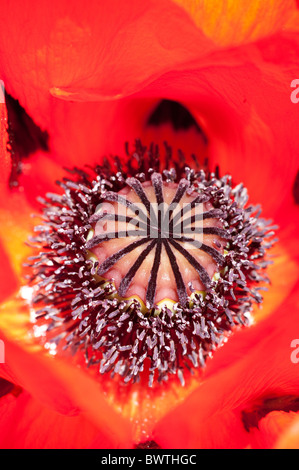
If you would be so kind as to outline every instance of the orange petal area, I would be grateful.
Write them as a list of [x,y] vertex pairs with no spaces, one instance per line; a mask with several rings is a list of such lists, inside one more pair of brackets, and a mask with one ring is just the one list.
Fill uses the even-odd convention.
[[292,0],[256,0],[252,1],[240,0],[237,2],[233,0],[173,0],[178,4],[182,6],[190,15],[193,19],[196,25],[211,39],[220,46],[231,46],[251,42],[286,29],[298,29],[298,12],[296,8],[296,1]]
[[[292,292],[282,305],[270,316],[253,327],[235,334],[225,346],[216,351],[212,360],[207,365],[206,374],[203,378],[201,386],[196,390],[178,407],[159,422],[153,433],[153,438],[163,447],[186,448],[244,448],[251,445],[251,435],[245,428],[242,421],[242,411],[259,397],[270,396],[282,396],[289,395],[298,396],[299,383],[298,364],[293,363],[291,359],[292,350],[290,344],[294,337],[298,336],[294,327],[299,321],[298,281]],[[183,434],[180,429],[185,429]]]
[[101,448],[114,448],[114,442],[110,439],[91,422],[81,415],[77,416],[65,416],[44,406],[38,401],[33,399],[27,392],[23,391],[20,395],[16,396],[11,395],[7,395],[0,400],[0,448],[5,449],[64,449]]
[[11,267],[17,277],[20,278],[23,270],[22,265],[26,258],[32,250],[24,244],[32,233],[32,229],[34,222],[31,216],[33,211],[32,206],[27,203],[22,194],[11,192],[5,187],[1,191],[0,220],[0,237],[4,251],[6,252],[9,257]]
[[0,302],[12,295],[18,287],[18,279],[14,271],[11,266],[10,261],[9,255],[3,247],[0,242],[0,257],[1,261],[0,278]]
[[257,322],[269,315],[285,301],[292,291],[298,279],[299,265],[299,260],[296,261],[292,255],[282,243],[276,243],[273,248],[269,252],[269,259],[272,259],[273,264],[268,267],[267,274],[270,280],[270,285],[265,284],[267,291],[261,293],[264,300],[261,306],[255,306],[253,311],[254,321]]
[[[20,187],[13,190],[9,189],[7,180],[1,184],[0,189],[1,198],[0,203],[0,237],[1,249],[3,252],[3,261],[0,267],[0,279],[5,279],[6,273],[12,272],[8,277],[14,276],[18,279],[22,278],[23,264],[31,253],[32,249],[26,245],[30,236],[34,235],[33,226],[40,224],[40,219],[34,216],[40,214],[40,205],[37,201],[37,196],[44,196],[46,192],[61,192],[60,188],[55,184],[56,179],[66,175],[65,170],[48,156],[42,152],[38,152],[33,155],[23,165],[23,173],[20,178]],[[8,288],[6,297],[10,294]],[[5,293],[5,287],[3,286],[4,295]]]
[[294,440],[297,431],[297,444],[299,446],[299,428],[297,423],[297,430],[296,429],[296,417],[298,423],[299,414],[292,412],[273,411],[260,421],[258,427],[251,430],[250,437],[251,442],[249,447],[252,448],[268,449],[273,448],[289,448],[287,447],[276,447],[281,445],[286,446],[292,444],[289,440],[291,433]]
[[177,406],[185,400],[193,390],[197,388],[200,383],[200,372],[197,370],[193,376],[185,374],[186,384],[182,387],[178,378],[170,377],[167,382],[162,384],[154,383],[151,389],[148,386],[148,376],[146,372],[139,383],[133,384],[123,384],[122,379],[108,380],[105,376],[97,377],[106,393],[107,399],[111,406],[125,417],[129,419],[133,427],[133,441],[135,444],[146,441],[151,439],[152,434],[152,430],[156,424],[161,419],[171,410],[175,410]]
[[26,389],[30,394],[44,405],[64,415],[73,416],[82,413],[105,435],[105,441],[114,443],[114,447],[130,448],[132,440],[132,435],[130,423],[111,408],[99,386],[86,372],[68,364],[68,362],[49,355],[28,333],[28,309],[22,306],[15,300],[2,305],[0,316],[0,325],[1,337],[5,347],[5,363],[1,365],[1,375]]
[[279,224],[276,233],[278,241],[268,253],[269,260],[274,264],[268,266],[267,273],[270,280],[267,291],[262,293],[264,301],[260,308],[257,306],[254,310],[254,319],[257,322],[266,317],[278,308],[289,296],[297,282],[299,270],[299,248],[297,240],[297,236],[299,227],[299,208],[292,201],[285,205],[284,209],[280,214],[276,214],[276,218],[272,221]]
[[284,427],[283,433],[281,433],[276,442],[274,448],[277,449],[299,449],[299,414],[297,413],[295,418],[292,416],[288,423],[289,425],[286,427]]

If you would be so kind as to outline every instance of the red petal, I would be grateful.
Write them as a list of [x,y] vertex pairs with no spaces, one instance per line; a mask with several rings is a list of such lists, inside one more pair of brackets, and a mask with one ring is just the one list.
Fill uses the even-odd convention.
[[[216,371],[218,362],[225,355],[231,358],[226,367],[218,367],[218,372],[208,378],[210,370],[207,366],[207,377],[203,384],[174,411],[165,416],[157,426],[152,436],[162,447],[171,448],[234,448],[245,447],[251,444],[251,436],[242,423],[242,411],[259,397],[272,396],[298,395],[299,384],[298,365],[291,361],[291,342],[296,334],[294,327],[298,322],[299,316],[298,282],[294,289],[292,294],[278,310],[265,320],[248,330],[240,332],[230,339],[229,343],[215,354],[213,360]],[[185,429],[183,434],[180,429]]]
[[299,106],[291,102],[290,96],[293,89],[289,86],[297,72],[299,64],[299,35],[292,34],[286,35],[280,34],[256,43],[229,50],[222,50],[193,65],[185,65],[185,71],[175,71],[162,76],[137,95],[141,98],[146,96],[148,100],[157,100],[163,89],[164,98],[179,101],[188,108],[204,131],[209,141],[208,148],[211,167],[219,165],[221,174],[230,173],[236,183],[243,182],[247,188],[252,202],[261,203],[266,217],[280,216],[285,210],[285,203],[292,201],[292,188],[298,168],[299,143],[295,131],[299,116]]
[[[0,72],[9,93],[16,97],[41,126],[52,130],[52,120],[62,107],[53,96],[72,101],[93,101],[109,97],[114,99],[140,89],[143,84],[167,71],[175,68],[181,63],[199,56],[211,49],[212,43],[204,37],[184,11],[172,2],[167,0],[151,0],[145,4],[136,0],[121,2],[117,0],[94,1],[88,2],[88,9],[83,1],[74,1],[71,10],[68,2],[56,0],[50,3],[45,0],[38,2],[27,2],[20,11],[18,6],[7,1],[1,6],[5,14],[0,21]],[[81,122],[84,120],[81,105],[73,106],[74,112],[81,113]],[[98,127],[103,123],[98,121]]]
[[19,396],[7,395],[0,399],[0,448],[5,449],[57,449],[69,448],[73,449],[90,448],[94,447],[95,439],[99,448],[114,448],[115,442],[110,439],[82,415],[69,417],[60,414],[48,408],[43,406],[26,392],[22,392]]
[[[290,85],[298,68],[298,34],[281,33],[253,44],[210,54],[210,49],[199,31],[194,30],[186,16],[174,5],[162,2],[152,3],[144,10],[137,1],[111,12],[109,7],[103,18],[108,27],[103,29],[93,5],[82,13],[79,2],[71,12],[66,12],[62,1],[57,8],[49,7],[49,15],[41,15],[38,7],[30,17],[30,34],[23,43],[23,55],[10,54],[14,35],[8,28],[18,29],[19,15],[7,5],[7,15],[12,18],[4,24],[2,29],[4,78],[7,74],[7,85],[35,119],[49,130],[52,155],[66,164],[95,162],[106,152],[118,152],[123,149],[124,141],[146,135],[146,118],[158,99],[167,98],[183,102],[193,112],[210,140],[210,153],[212,164],[220,163],[221,172],[229,171],[237,181],[244,181],[256,202],[263,202],[266,215],[273,214],[273,206],[280,213],[289,194],[297,169],[298,144],[295,134],[299,108],[290,101]],[[72,103],[49,98],[49,88],[58,85],[53,82],[56,76],[71,83],[74,74],[83,100],[96,98],[87,96],[91,88],[79,74],[88,74],[96,89],[100,88],[104,78],[112,88],[118,80],[125,87],[131,82],[131,98],[103,103]],[[89,47],[97,51],[97,45],[106,33],[105,44],[109,44],[97,68],[89,69],[93,54],[89,54]],[[146,41],[141,49],[139,27],[145,32],[150,29],[151,48]],[[70,50],[65,44],[74,39],[77,45],[74,60],[69,59]],[[36,67],[37,60],[44,61],[43,67]],[[112,47],[121,39],[123,47]],[[263,188],[270,186],[277,190],[269,192]],[[274,13],[281,22],[278,6]],[[86,28],[91,30],[91,36],[83,34]],[[125,49],[122,60],[116,60],[118,56]],[[153,53],[156,46],[160,48],[158,55]],[[135,25],[133,38],[129,33]],[[109,43],[110,34],[114,34],[113,41]],[[20,85],[19,76],[23,77],[24,83]],[[125,45],[130,35],[130,47]],[[159,29],[157,20],[164,24]],[[56,58],[52,62],[51,50]],[[173,20],[180,28],[174,28]],[[128,61],[127,50],[132,57]],[[103,74],[103,62],[107,67]],[[151,85],[143,89],[145,82]],[[275,192],[280,194],[279,202]],[[168,21],[164,21],[167,12]]]
[[[289,84],[296,74],[298,63],[298,37],[290,34],[281,34],[255,44],[216,53],[203,59],[209,46],[185,15],[180,16],[180,10],[163,1],[158,4],[152,2],[149,10],[137,2],[129,2],[130,12],[125,6],[110,12],[112,23],[105,29],[99,27],[98,15],[93,15],[93,8],[85,10],[79,1],[70,13],[62,1],[50,5],[50,15],[40,15],[39,5],[27,19],[28,41],[20,42],[17,36],[19,54],[11,54],[16,38],[15,31],[22,31],[23,21],[13,5],[7,4],[5,22],[2,26],[0,41],[2,53],[1,62],[9,91],[13,93],[40,124],[49,128],[53,155],[65,164],[94,161],[107,150],[118,151],[126,138],[141,137],[146,131],[146,118],[157,101],[163,97],[183,102],[194,114],[210,139],[210,154],[212,163],[220,163],[221,172],[230,171],[237,182],[241,180],[247,185],[254,202],[263,202],[266,216],[275,216],[285,224],[296,218],[297,208],[291,207],[291,188],[297,168],[298,143],[295,134],[299,108],[291,102]],[[247,381],[254,391],[265,385],[254,382],[265,373],[251,362],[258,359],[265,343],[257,326],[251,334],[238,335],[219,352],[210,370],[210,379],[193,395],[201,400],[199,415],[208,423],[206,436],[202,435],[201,425],[196,427],[197,416],[192,415],[186,429],[186,439],[190,431],[190,442],[222,446],[236,431],[240,431],[239,446],[249,441],[236,411],[245,391],[236,385],[236,374],[246,379],[246,370],[253,370],[255,375]],[[24,330],[18,340],[22,347],[6,337],[13,376],[28,386],[31,392],[52,406],[66,410],[78,407],[92,415],[92,406],[103,397],[95,392],[95,382],[55,361],[55,368],[50,361],[23,350]],[[1,214],[4,223],[2,230],[3,244],[10,254],[13,266],[18,274],[24,253],[23,244],[29,224],[30,205],[25,204],[20,212],[22,198],[16,196],[6,202]],[[141,386],[133,405],[134,390],[130,391],[130,406],[137,408],[143,400],[146,405],[134,412],[135,421],[149,418],[150,424],[144,428],[148,433],[155,421],[189,393],[166,395],[166,404],[159,405],[159,397],[145,396]],[[293,265],[283,250],[290,271],[282,269],[277,279],[282,278],[282,283],[275,284],[276,294],[271,298],[276,306],[285,298],[295,279],[296,260]],[[74,99],[95,99],[96,94],[134,93],[130,98],[104,103],[76,103],[57,101],[54,95],[69,99],[72,91]],[[103,56],[98,65],[89,51],[90,45],[103,44]],[[219,418],[217,398],[214,391],[222,384],[228,395],[219,397],[225,405]],[[44,373],[44,388],[29,374],[33,364]],[[157,18],[165,23],[145,40],[145,51],[139,47],[143,32],[151,34]],[[95,422],[99,425],[110,419],[96,407]],[[227,423],[224,435],[212,434],[212,426]],[[245,356],[251,348],[255,351],[252,358],[237,361],[241,350]],[[117,438],[121,442],[126,442],[123,432],[127,425],[123,424]],[[90,384],[93,396],[90,405],[85,396]],[[80,378],[80,390],[76,394],[71,385]],[[173,435],[172,428],[168,435],[176,444],[182,437]],[[110,433],[114,432],[118,418],[113,415]],[[30,188],[24,183],[26,199],[31,200]],[[17,234],[10,237],[9,228],[17,226]],[[295,222],[290,229],[292,245],[296,226]],[[48,373],[53,379],[53,389],[48,387]],[[186,408],[192,413],[191,398],[186,401]],[[11,207],[16,218],[6,219]],[[62,399],[62,403],[51,394],[54,389]],[[221,366],[228,365],[226,375],[220,372]],[[268,318],[264,323],[272,332],[272,326]],[[161,434],[161,440],[167,444],[168,436]],[[70,42],[77,43],[74,49],[67,47]],[[166,14],[171,16],[171,21],[165,22]],[[233,396],[230,385],[237,387]],[[91,36],[86,35],[86,29],[91,28]],[[25,370],[20,366],[24,356]],[[144,413],[147,405],[152,412]],[[117,60],[122,52],[124,60]],[[226,351],[227,356],[223,359],[222,351]],[[20,75],[26,86],[19,82]],[[164,429],[163,421],[158,429]],[[290,280],[285,277],[290,272]],[[201,408],[206,403],[206,411]],[[174,415],[170,414],[170,424]]]

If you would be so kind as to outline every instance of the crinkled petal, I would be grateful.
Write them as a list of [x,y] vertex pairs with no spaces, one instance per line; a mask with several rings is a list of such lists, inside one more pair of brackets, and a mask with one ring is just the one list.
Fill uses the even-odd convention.
[[[212,43],[198,30],[185,12],[171,1],[165,0],[150,0],[144,3],[137,0],[122,2],[117,0],[101,1],[90,1],[87,9],[85,3],[81,0],[73,2],[70,9],[68,2],[42,0],[38,2],[34,1],[26,1],[20,10],[18,3],[5,1],[1,8],[6,12],[2,16],[0,42],[1,46],[0,67],[2,77],[9,92],[21,98],[21,104],[36,114],[39,122],[47,118],[40,108],[53,102],[51,95],[73,101],[92,100],[114,98],[133,92],[144,82],[166,70],[173,69],[181,62],[201,55],[211,48]],[[20,92],[26,83],[26,95]]]
[[[274,411],[271,412],[265,417],[261,419],[257,427],[252,429],[250,433],[250,448],[259,449],[277,448],[277,446],[284,445],[280,448],[289,448],[286,446],[290,445],[289,438],[289,434],[295,425],[299,417],[299,413],[294,412]],[[297,442],[299,437],[297,434]]]
[[[217,369],[217,361],[224,355],[231,357],[231,362],[225,367],[219,368],[218,373],[209,377],[210,370],[208,365],[206,381],[174,411],[165,416],[157,426],[153,434],[154,439],[163,447],[186,448],[244,448],[251,445],[256,437],[251,435],[251,428],[244,421],[244,412],[251,408],[253,403],[260,402],[262,416],[264,399],[273,397],[280,399],[277,411],[283,408],[283,398],[293,397],[298,400],[299,381],[298,364],[292,363],[291,356],[292,351],[291,343],[296,333],[294,326],[299,322],[299,299],[297,283],[293,290],[293,294],[269,317],[250,329],[239,333],[224,347],[215,354],[212,361]],[[184,428],[184,433],[179,431]]]
[[175,71],[161,77],[143,90],[142,95],[157,101],[161,89],[166,90],[164,98],[177,101],[185,105],[197,120],[208,140],[208,152],[211,168],[218,164],[222,175],[228,173],[232,175],[236,183],[243,182],[248,189],[251,203],[261,203],[265,217],[279,217],[285,210],[285,204],[293,199],[292,190],[298,168],[299,143],[295,131],[299,116],[299,106],[291,102],[290,96],[292,91],[290,85],[297,72],[299,64],[299,35],[291,34],[281,34],[260,41],[256,43],[215,53],[191,68],[186,67],[183,72]]
[[[98,162],[106,152],[123,152],[124,142],[147,135],[147,120],[157,103],[164,98],[179,101],[191,111],[206,134],[211,164],[220,164],[221,172],[230,172],[237,181],[244,181],[256,202],[262,202],[267,213],[273,214],[273,208],[280,212],[286,194],[291,194],[291,188],[297,169],[298,140],[295,131],[298,119],[299,109],[290,99],[292,89],[290,85],[298,70],[298,34],[287,30],[273,30],[271,36],[252,43],[216,51],[207,47],[203,36],[192,38],[192,28],[183,27],[186,17],[178,14],[179,8],[173,5],[174,11],[163,2],[159,2],[160,7],[150,2],[144,17],[136,16],[137,24],[150,23],[147,14],[157,19],[157,7],[167,11],[169,16],[166,28],[159,28],[169,39],[175,36],[181,47],[173,50],[178,62],[163,61],[166,67],[160,68],[156,57],[151,63],[154,73],[146,71],[147,79],[140,82],[138,72],[134,70],[135,82],[130,92],[130,97],[109,101],[89,102],[88,93],[90,86],[80,81],[81,102],[63,101],[66,97],[55,93],[56,98],[50,98],[49,85],[39,74],[52,76],[62,63],[58,60],[53,64],[49,58],[42,67],[36,66],[38,45],[69,52],[64,42],[64,35],[60,30],[58,45],[51,47],[41,41],[40,29],[46,18],[42,18],[42,22],[34,21],[32,32],[24,41],[24,55],[11,54],[5,41],[10,35],[5,31],[17,18],[3,24],[3,57],[2,63],[4,79],[7,73],[7,88],[23,104],[28,112],[50,135],[51,157],[66,165]],[[108,78],[111,85],[120,75],[106,71],[103,75],[93,71],[88,72],[96,87],[101,87],[102,76]],[[83,47],[81,66],[74,60],[77,74],[82,67],[85,74],[88,68],[84,61],[91,58]],[[134,58],[134,46],[140,49],[140,35],[137,40],[134,36],[128,49]],[[87,15],[100,15],[90,6],[84,22],[94,24]],[[180,23],[180,35],[171,23],[173,17]],[[63,7],[52,12],[55,18],[63,17]],[[63,74],[67,73],[73,67],[64,59]],[[185,48],[189,49],[189,40],[193,43],[191,54],[184,54]],[[71,13],[77,21],[78,11],[74,9]],[[129,27],[124,18],[122,32]],[[275,187],[275,191],[264,191],[269,186]],[[97,51],[97,42],[93,41],[91,46]],[[117,24],[117,17],[113,17],[112,24]],[[118,66],[122,68],[124,62],[117,61]],[[73,34],[72,27],[68,27],[69,35]],[[30,63],[30,67],[26,65],[26,56]],[[125,68],[122,75],[129,76]],[[49,24],[45,31],[51,31]],[[194,56],[193,47],[198,51]],[[141,7],[136,4],[136,12]],[[279,201],[275,193],[280,193]]]
[[58,413],[44,406],[36,400],[33,399],[27,392],[23,391],[18,395],[8,394],[0,399],[0,448],[5,449],[72,449],[93,448],[96,440],[96,448],[113,448],[115,444],[103,431],[99,430],[96,426],[81,415],[75,416],[66,416]]

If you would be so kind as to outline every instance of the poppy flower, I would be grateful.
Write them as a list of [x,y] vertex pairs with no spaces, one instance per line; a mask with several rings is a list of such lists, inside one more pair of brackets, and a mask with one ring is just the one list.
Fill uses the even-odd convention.
[[[299,54],[298,3],[292,0],[243,2],[215,1],[91,1],[87,6],[80,0],[71,3],[27,0],[20,8],[17,2],[3,2],[0,29],[0,72],[6,91],[5,103],[0,103],[1,197],[0,203],[1,297],[0,332],[6,360],[1,364],[0,399],[0,446],[11,448],[261,448],[298,446],[299,376],[292,343],[298,336],[298,206],[298,144],[296,129],[299,107],[290,100],[291,82],[297,77]],[[200,268],[198,259],[191,258],[198,272],[208,269],[206,255],[217,258],[211,269],[214,274],[219,260],[235,262],[237,288],[217,303],[207,284],[187,309],[206,308],[208,298],[216,316],[204,344],[207,357],[185,367],[183,378],[169,358],[174,354],[183,367],[184,347],[192,358],[192,338],[176,334],[178,343],[168,347],[166,368],[155,359],[155,346],[148,346],[152,361],[163,380],[148,381],[149,374],[142,362],[136,376],[123,371],[134,370],[137,360],[126,363],[126,344],[122,335],[123,361],[116,370],[116,357],[109,347],[112,336],[108,331],[100,350],[106,361],[87,367],[80,338],[91,340],[102,327],[88,323],[82,300],[87,265],[91,277],[102,262],[111,269],[108,256],[101,261],[92,237],[99,236],[95,224],[99,219],[94,199],[90,210],[91,193],[98,181],[110,203],[123,194],[138,194],[145,207],[152,202],[149,188],[143,184],[142,171],[151,182],[157,201],[163,191],[171,200],[186,195],[187,186],[209,198],[202,199],[206,212],[213,211],[213,225],[204,225],[205,234],[225,239],[234,250],[219,242],[212,250],[209,244]],[[260,309],[247,301],[254,294],[250,282],[258,281],[255,258],[264,260],[268,218],[277,226],[278,241],[268,249],[273,263],[266,268],[270,282]],[[77,242],[68,248],[77,250],[70,261],[59,245],[76,230],[76,237],[84,236],[93,255],[79,255]],[[243,235],[250,236],[251,262],[242,266],[252,275],[245,283],[236,256],[245,261],[244,246],[237,240],[236,227],[241,219]],[[174,268],[172,284],[178,295],[175,305],[185,304],[190,296],[184,277]],[[106,287],[99,283],[87,307],[112,305],[111,291],[99,299]],[[146,290],[145,304],[152,308],[157,290],[156,262],[147,274],[155,288]],[[238,303],[234,318],[216,319],[225,302]],[[43,222],[55,236],[51,242],[32,214],[40,213],[40,204],[44,205]],[[240,182],[248,189],[251,207],[262,204],[263,218],[255,211],[248,219],[247,201]],[[123,297],[137,270],[129,269],[120,279]],[[65,338],[67,332],[76,355],[60,349],[57,336]],[[234,331],[215,349],[219,325],[225,333],[231,321]],[[171,265],[177,265],[180,256],[175,257],[167,242],[163,242]],[[235,281],[221,272],[215,289]],[[34,243],[46,249],[46,256],[27,243],[35,229]],[[68,285],[75,268],[75,278],[84,280],[70,292]],[[141,152],[151,148],[151,173]],[[156,156],[152,141],[162,147],[166,140],[166,152]],[[71,319],[69,298],[81,308]],[[252,325],[241,327],[248,315],[244,305],[251,310]],[[142,343],[142,333],[133,321],[130,327]],[[214,212],[223,207],[226,193],[226,216]],[[79,223],[88,213],[89,229]],[[31,323],[32,313],[46,323]],[[188,250],[175,251],[190,261]],[[170,171],[172,162],[178,170],[175,179]],[[175,319],[185,320],[173,306]],[[56,261],[61,263],[54,276],[52,268]],[[75,206],[77,220],[67,210]],[[135,308],[135,322],[143,313]],[[116,302],[119,323],[121,301]],[[166,317],[156,315],[157,323]],[[114,312],[105,310],[112,320]],[[31,279],[23,278],[31,270]]]

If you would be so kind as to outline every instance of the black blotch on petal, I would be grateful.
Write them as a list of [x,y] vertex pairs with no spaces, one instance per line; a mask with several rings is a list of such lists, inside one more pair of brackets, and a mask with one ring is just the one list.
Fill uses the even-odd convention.
[[294,396],[287,395],[283,396],[273,397],[268,397],[261,399],[254,403],[249,408],[242,411],[241,416],[244,428],[248,432],[250,432],[251,428],[258,428],[260,420],[266,416],[272,411],[295,412],[299,412],[299,396]]
[[19,186],[18,179],[22,171],[22,159],[27,158],[38,150],[49,151],[49,144],[48,146],[49,137],[48,132],[41,129],[27,113],[24,108],[20,105],[19,101],[15,99],[10,95],[6,93],[5,96],[5,100],[7,109],[9,144],[9,151],[11,154],[11,159],[12,163],[9,184],[11,188]]
[[299,205],[299,169],[297,172],[293,186],[293,195],[295,202],[295,203]]
[[161,449],[161,448],[156,442],[152,440],[147,440],[149,441],[145,441],[138,444],[133,448],[137,449]]
[[0,398],[11,393],[12,394],[16,396],[20,394],[22,390],[19,386],[17,386],[13,383],[10,382],[3,378],[0,378]]
[[166,123],[170,123],[175,131],[182,130],[189,130],[193,125],[200,134],[204,134],[201,129],[190,112],[182,105],[175,101],[164,99],[158,105],[153,112],[148,120],[148,125],[154,126],[158,126]]

